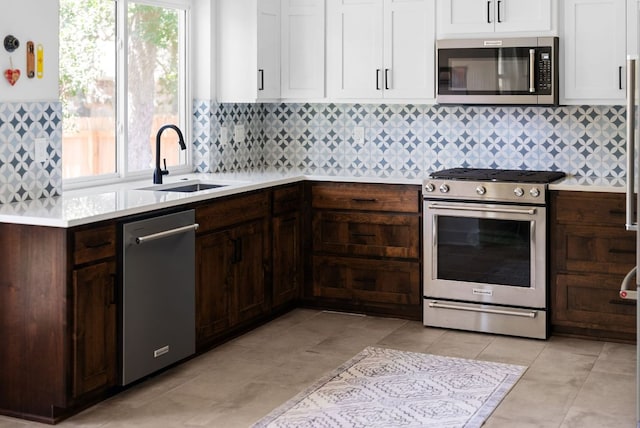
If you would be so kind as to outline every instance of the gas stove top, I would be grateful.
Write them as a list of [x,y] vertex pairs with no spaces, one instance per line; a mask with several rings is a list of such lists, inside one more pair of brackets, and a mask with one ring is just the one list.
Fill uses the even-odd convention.
[[479,201],[489,203],[495,202],[518,203],[541,205],[546,205],[548,184],[564,177],[566,173],[555,171],[544,171],[497,169],[463,168],[454,168],[434,172],[424,181],[423,192],[424,199],[444,199],[474,202]]
[[550,183],[564,177],[566,173],[555,171],[514,170],[512,169],[492,169],[470,168],[453,168],[439,171],[430,174],[431,178],[438,179],[465,180],[503,182],[530,183]]

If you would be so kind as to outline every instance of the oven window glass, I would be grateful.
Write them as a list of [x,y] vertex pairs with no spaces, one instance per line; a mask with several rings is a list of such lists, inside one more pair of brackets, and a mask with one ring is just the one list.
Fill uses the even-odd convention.
[[437,216],[437,279],[525,287],[531,287],[531,231],[530,222],[523,221]]
[[516,95],[529,94],[530,83],[529,48],[478,48],[474,49],[439,49],[438,54],[439,66],[438,75],[439,81],[438,90],[441,95],[459,95],[463,94],[476,95]]

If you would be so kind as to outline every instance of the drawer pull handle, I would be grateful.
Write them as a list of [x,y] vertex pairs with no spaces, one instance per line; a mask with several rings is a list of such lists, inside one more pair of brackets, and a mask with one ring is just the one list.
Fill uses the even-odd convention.
[[636,306],[636,301],[634,300],[625,300],[615,299],[611,299],[609,302],[610,304],[617,305],[632,306]]
[[363,203],[372,203],[377,202],[377,199],[373,198],[352,198],[353,203],[354,202]]
[[135,238],[134,242],[139,245],[148,242],[176,235],[193,231],[195,232],[199,227],[199,224],[196,223],[191,225],[179,227],[177,228],[155,233],[149,235],[137,237]]
[[376,237],[376,235],[375,234],[359,233],[352,233],[351,236],[354,237]]
[[376,279],[374,278],[354,278],[354,281],[357,282],[369,284],[374,284],[376,283]]
[[612,254],[635,254],[635,250],[627,250],[619,249],[611,248],[613,249],[609,249],[609,253]]
[[102,241],[104,242],[88,243],[85,244],[85,248],[94,249],[95,249],[112,245],[112,241]]
[[428,304],[431,308],[447,309],[467,311],[483,313],[495,314],[531,318],[536,318],[538,312],[534,310],[528,311],[524,311],[501,309],[495,309],[478,307],[444,303],[433,301]]

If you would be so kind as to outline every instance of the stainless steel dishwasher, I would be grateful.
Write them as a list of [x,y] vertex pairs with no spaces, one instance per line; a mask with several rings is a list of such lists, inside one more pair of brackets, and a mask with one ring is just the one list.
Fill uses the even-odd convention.
[[127,223],[122,225],[122,290],[121,297],[122,345],[121,384],[125,385],[143,377],[195,353],[195,231],[197,227],[194,210],[190,210]]

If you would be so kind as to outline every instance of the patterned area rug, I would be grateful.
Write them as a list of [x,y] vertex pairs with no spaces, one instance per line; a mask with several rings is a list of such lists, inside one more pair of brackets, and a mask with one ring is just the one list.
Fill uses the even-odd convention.
[[254,428],[297,427],[321,428],[422,427],[480,427],[524,372],[527,367],[514,365],[368,347],[336,370],[275,410],[255,424]]

